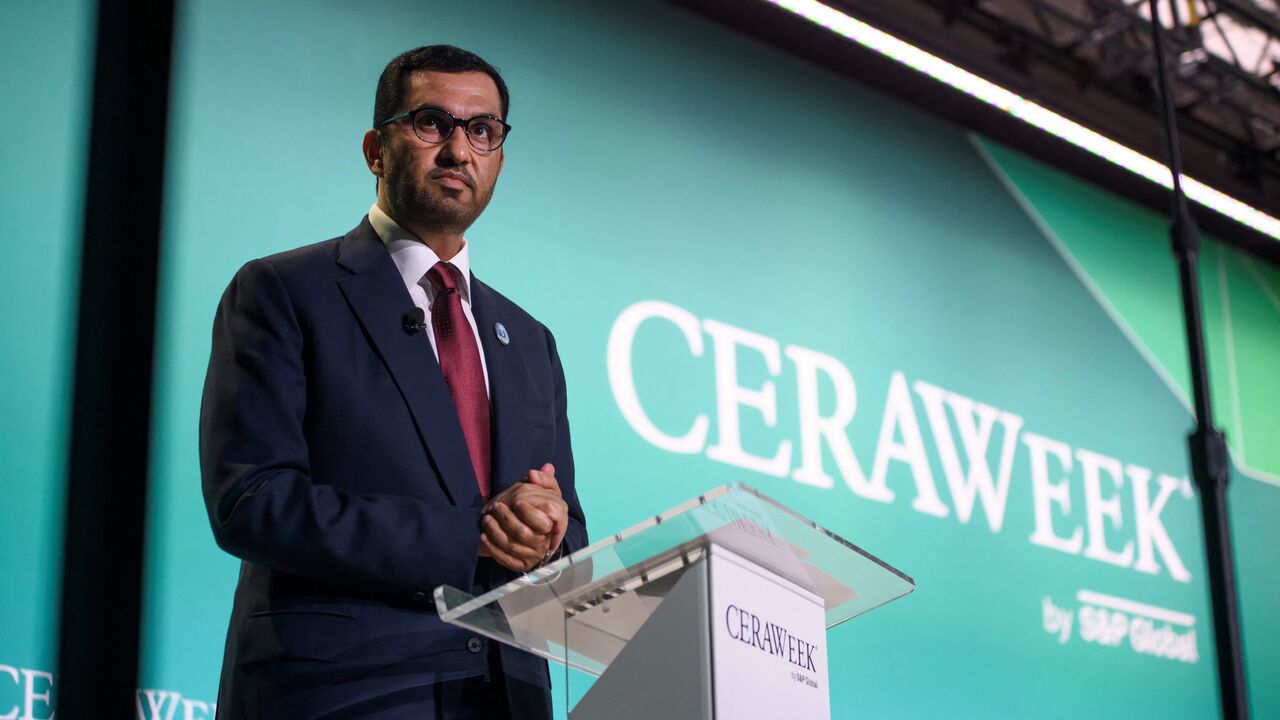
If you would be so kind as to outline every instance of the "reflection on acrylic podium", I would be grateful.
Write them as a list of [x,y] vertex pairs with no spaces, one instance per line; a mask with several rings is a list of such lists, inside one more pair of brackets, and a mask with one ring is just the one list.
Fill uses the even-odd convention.
[[822,719],[830,717],[826,630],[915,590],[911,577],[746,485],[736,483],[716,489],[476,598],[447,585],[435,589],[435,600],[441,619],[546,658],[563,667],[570,720],[651,720],[655,717],[732,720],[776,716]]

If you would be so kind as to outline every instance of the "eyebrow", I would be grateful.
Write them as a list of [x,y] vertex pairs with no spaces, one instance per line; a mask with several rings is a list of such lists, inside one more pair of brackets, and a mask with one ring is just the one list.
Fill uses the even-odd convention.
[[501,119],[500,115],[496,113],[488,113],[484,112],[464,117],[455,115],[449,110],[442,106],[430,103],[426,103],[412,108],[407,112],[415,112],[419,110],[429,109],[441,111],[462,119],[468,120],[473,118],[482,117]]

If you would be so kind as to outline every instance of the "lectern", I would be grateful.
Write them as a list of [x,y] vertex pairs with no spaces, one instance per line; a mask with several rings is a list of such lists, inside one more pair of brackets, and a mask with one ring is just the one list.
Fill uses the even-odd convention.
[[768,717],[830,718],[826,630],[915,590],[912,578],[747,485],[735,484],[717,488],[478,597],[445,585],[435,589],[435,602],[441,619],[563,665],[570,720],[651,720],[655,717],[728,720]]

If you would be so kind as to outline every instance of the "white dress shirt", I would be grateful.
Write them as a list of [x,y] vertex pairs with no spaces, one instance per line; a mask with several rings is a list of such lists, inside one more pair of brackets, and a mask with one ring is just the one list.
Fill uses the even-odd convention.
[[[426,320],[426,333],[432,349],[438,360],[439,356],[432,320],[431,305],[435,294],[433,286],[428,282],[419,284],[428,270],[436,264],[440,259],[433,250],[399,225],[375,204],[370,209],[368,215],[370,223],[385,245],[400,273],[406,288],[415,305],[424,311]],[[468,247],[465,241],[460,251],[448,261],[460,271],[462,282],[459,288],[463,311],[476,341],[486,385],[486,392],[489,393],[489,380],[483,345],[481,342],[470,299],[470,271]]]

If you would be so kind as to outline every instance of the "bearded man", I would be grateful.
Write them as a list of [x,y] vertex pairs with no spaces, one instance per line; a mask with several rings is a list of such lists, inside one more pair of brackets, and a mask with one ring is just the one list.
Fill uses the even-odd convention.
[[546,662],[440,621],[434,609],[432,589],[445,584],[478,594],[587,543],[585,519],[576,495],[563,370],[548,328],[475,277],[464,233],[492,199],[510,126],[508,89],[496,69],[474,54],[448,45],[409,50],[388,63],[377,84],[372,128],[363,136],[363,157],[377,181],[377,200],[356,228],[342,236],[250,262],[232,279],[217,310],[201,413],[200,450],[204,496],[216,542],[243,561],[226,643],[217,716],[228,718],[550,718]]

